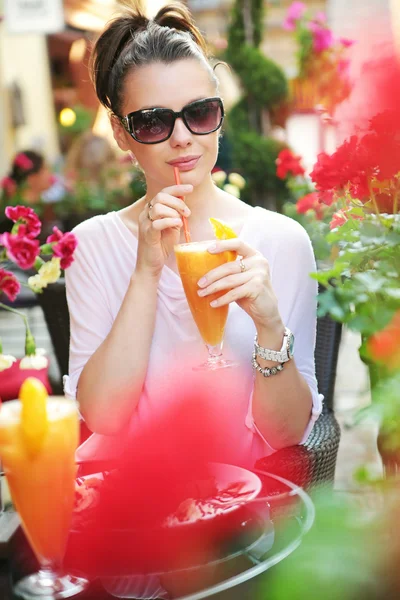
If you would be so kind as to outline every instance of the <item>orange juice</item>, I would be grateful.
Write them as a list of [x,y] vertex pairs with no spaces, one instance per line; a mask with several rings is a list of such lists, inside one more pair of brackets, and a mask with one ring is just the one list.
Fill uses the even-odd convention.
[[225,294],[227,290],[204,297],[198,296],[199,287],[198,283],[199,279],[213,269],[225,263],[236,259],[236,253],[232,251],[215,254],[210,254],[207,249],[216,242],[213,241],[186,243],[175,246],[175,254],[178,268],[191,312],[201,335],[205,343],[210,346],[216,346],[222,342],[228,313],[228,305],[214,308],[209,305],[213,300]]
[[21,424],[21,402],[17,400],[4,403],[0,411],[0,455],[6,475],[14,505],[20,516],[24,530],[37,557],[43,563],[61,563],[63,558],[68,535],[74,502],[76,469],[75,462],[75,451],[78,444],[78,420],[76,404],[62,398],[50,397],[47,401],[47,409],[48,427],[42,444],[33,451],[27,443]]

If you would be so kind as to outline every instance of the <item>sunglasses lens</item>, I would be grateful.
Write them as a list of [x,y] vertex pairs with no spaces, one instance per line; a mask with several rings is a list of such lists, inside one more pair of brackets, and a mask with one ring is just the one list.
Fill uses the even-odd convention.
[[220,102],[217,100],[206,100],[194,104],[184,109],[184,115],[187,123],[191,131],[196,134],[204,134],[209,133],[215,130],[220,126],[222,119],[222,110]]
[[169,135],[173,128],[174,118],[172,111],[161,109],[154,109],[156,110],[143,111],[139,113],[135,114],[130,117],[130,126],[136,137],[140,142],[147,143],[153,143],[165,140]]

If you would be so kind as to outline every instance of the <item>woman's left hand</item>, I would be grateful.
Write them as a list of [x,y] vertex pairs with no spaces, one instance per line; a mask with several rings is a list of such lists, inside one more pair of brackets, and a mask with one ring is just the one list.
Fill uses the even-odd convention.
[[274,323],[280,320],[277,299],[271,284],[268,260],[259,252],[255,250],[238,238],[217,241],[215,246],[210,247],[208,251],[215,254],[227,251],[234,251],[243,258],[232,262],[228,262],[208,272],[199,282],[199,289],[198,294],[203,297],[218,292],[228,291],[210,304],[214,307],[220,307],[235,301],[252,318],[257,328],[264,328],[268,326],[268,322]]

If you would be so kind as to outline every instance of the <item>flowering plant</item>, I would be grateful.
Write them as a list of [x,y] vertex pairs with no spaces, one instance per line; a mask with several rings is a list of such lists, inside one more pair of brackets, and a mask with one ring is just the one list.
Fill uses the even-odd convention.
[[241,192],[246,186],[246,181],[239,173],[233,172],[228,175],[225,171],[221,170],[215,170],[212,174],[212,178],[217,187],[238,198],[240,198]]
[[[298,45],[297,59],[299,76],[293,82],[293,93],[299,96],[300,108],[313,108],[317,105],[322,105],[328,112],[332,113],[335,107],[347,97],[351,90],[349,71],[350,62],[347,56],[347,50],[354,42],[345,38],[336,38],[331,29],[327,26],[325,13],[319,12],[312,17],[303,2],[295,1],[289,8],[283,26],[287,31],[294,31]],[[312,85],[305,96],[300,90],[304,91],[304,81]],[[311,102],[311,106],[303,105],[304,102]]]
[[313,247],[315,256],[318,261],[323,261],[331,257],[332,251],[332,245],[326,240],[326,236],[329,231],[329,224],[333,215],[334,209],[330,206],[321,202],[318,194],[305,176],[305,170],[301,163],[301,157],[294,154],[290,149],[286,148],[280,152],[276,161],[277,168],[276,173],[278,178],[284,180],[291,197],[291,201],[284,203],[283,208],[284,214],[299,222],[306,230],[311,240]]
[[[8,299],[8,303],[0,302],[0,307],[17,314],[24,320],[26,330],[25,357],[20,364],[20,368],[42,368],[47,364],[47,360],[36,346],[25,315],[21,312],[16,310],[8,304],[14,302],[21,290],[21,283],[18,279],[14,270],[9,270],[13,264],[25,271],[33,269],[36,273],[28,278],[27,285],[35,293],[40,293],[50,284],[58,280],[61,275],[61,271],[69,267],[74,259],[74,252],[77,246],[77,239],[71,232],[63,233],[56,227],[53,228],[53,233],[47,237],[46,243],[40,245],[38,238],[41,231],[41,221],[33,209],[25,206],[8,206],[5,211],[5,216],[13,222],[11,232],[7,232],[0,235],[0,299],[2,295]],[[3,354],[2,345],[0,340],[0,371],[10,367],[16,360],[13,356]],[[41,256],[49,258],[44,260]]]
[[400,216],[398,212],[400,188],[400,141],[397,135],[396,114],[388,111],[379,114],[370,120],[366,131],[347,139],[333,155],[320,154],[311,175],[321,202],[336,207],[330,225],[331,231],[327,237],[329,243],[335,244],[338,249],[338,255],[332,267],[313,276],[328,289],[320,297],[320,314],[329,314],[335,319],[344,323],[350,328],[360,332],[363,340],[359,355],[370,366],[371,384],[375,384],[378,378],[387,377],[400,367],[398,348],[400,341],[399,317],[400,313]]

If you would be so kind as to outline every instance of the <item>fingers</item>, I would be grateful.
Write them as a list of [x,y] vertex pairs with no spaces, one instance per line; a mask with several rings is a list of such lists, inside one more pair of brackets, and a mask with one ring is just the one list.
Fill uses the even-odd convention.
[[199,287],[204,289],[206,288],[215,282],[224,278],[241,273],[245,273],[252,269],[257,268],[257,267],[265,271],[269,274],[269,267],[267,259],[260,253],[256,251],[252,256],[239,260],[226,263],[210,271],[203,277],[198,282]]
[[174,209],[178,212],[186,217],[190,215],[190,210],[184,201],[180,196],[184,196],[191,193],[193,190],[193,186],[189,185],[182,185],[178,186],[172,186],[168,188],[165,188],[160,192],[150,201],[149,205],[155,207],[159,204],[167,206]]
[[210,295],[220,291],[235,288],[244,284],[248,282],[253,276],[252,271],[243,272],[233,275],[229,275],[215,282],[203,289],[198,289],[198,295],[202,297]]
[[162,231],[169,228],[179,227],[179,228],[183,226],[183,224],[182,219],[178,218],[160,218],[151,223],[152,230],[153,229],[157,231]]
[[233,302],[237,302],[245,298],[252,298],[256,297],[259,292],[259,288],[261,287],[261,281],[255,286],[254,278],[251,278],[250,280],[236,288],[230,290],[219,298],[218,298],[209,303],[214,308],[224,306],[229,304]]
[[250,257],[258,254],[258,251],[254,249],[239,238],[235,238],[231,239],[225,240],[220,240],[216,241],[215,245],[211,246],[208,250],[210,253],[215,254],[223,252],[228,250],[235,251],[243,257]]

